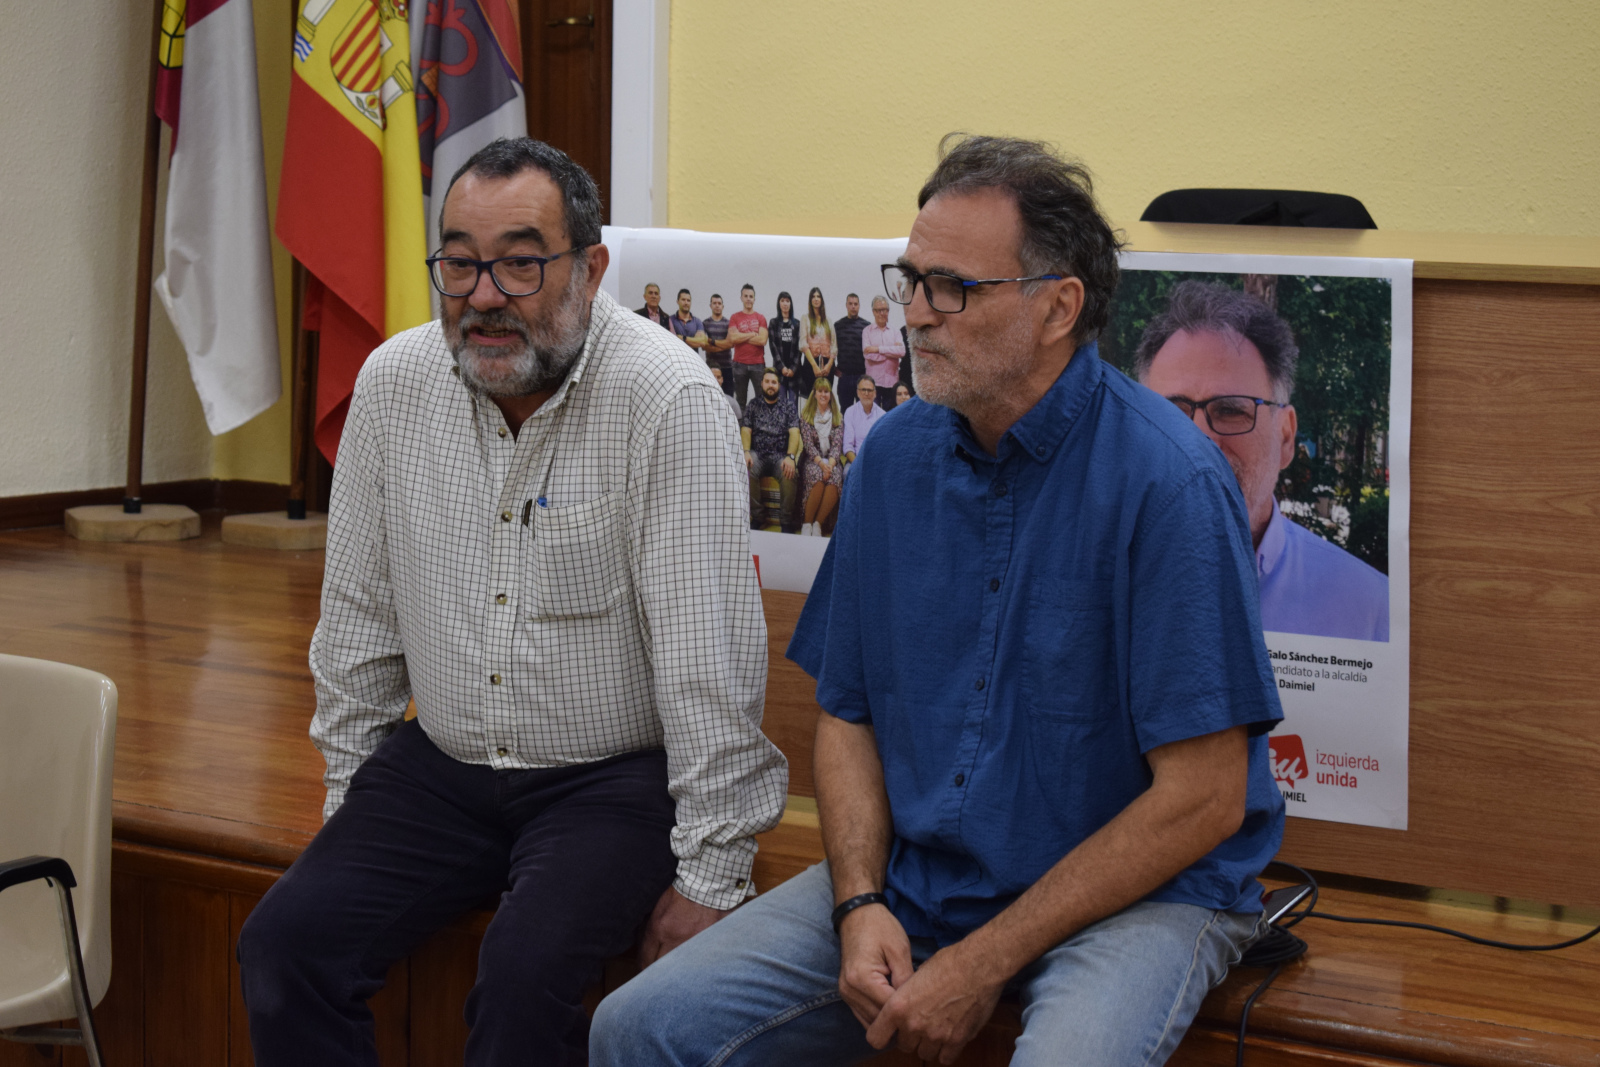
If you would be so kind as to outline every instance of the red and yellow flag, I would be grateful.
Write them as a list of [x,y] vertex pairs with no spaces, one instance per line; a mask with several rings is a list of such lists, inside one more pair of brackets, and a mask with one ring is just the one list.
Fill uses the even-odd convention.
[[385,338],[431,318],[422,186],[406,0],[303,0],[297,24],[288,125],[276,225],[277,236],[315,279],[308,292],[306,325],[320,330],[316,440],[323,453],[333,460],[357,372],[368,354]]

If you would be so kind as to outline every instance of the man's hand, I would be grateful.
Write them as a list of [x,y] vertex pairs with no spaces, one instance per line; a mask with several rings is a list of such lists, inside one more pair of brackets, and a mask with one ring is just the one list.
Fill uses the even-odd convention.
[[849,912],[841,924],[841,963],[839,985],[841,996],[864,1027],[871,1027],[898,987],[912,977],[913,971],[909,940],[901,925],[888,908],[881,905],[867,905]]
[[781,467],[781,473],[783,478],[788,481],[793,481],[797,473],[797,467],[793,460],[786,457],[783,461]]
[[745,455],[745,460],[747,468],[747,471],[752,471],[754,463],[754,453],[747,449]]
[[963,1049],[991,1018],[1005,983],[980,977],[981,969],[960,960],[959,944],[936,953],[905,982],[895,982],[896,988],[868,1028],[866,1038],[875,1048],[884,1049],[898,1033],[898,1047],[925,1061],[953,1064]]
[[641,941],[638,959],[639,967],[646,967],[679,945],[730,913],[701,905],[687,899],[670,886],[657,901]]

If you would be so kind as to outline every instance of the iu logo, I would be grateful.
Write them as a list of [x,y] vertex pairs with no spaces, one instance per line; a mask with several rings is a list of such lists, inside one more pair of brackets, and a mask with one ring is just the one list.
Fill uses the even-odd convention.
[[1292,791],[1298,781],[1309,777],[1302,739],[1297,735],[1269,736],[1269,751],[1274,780]]

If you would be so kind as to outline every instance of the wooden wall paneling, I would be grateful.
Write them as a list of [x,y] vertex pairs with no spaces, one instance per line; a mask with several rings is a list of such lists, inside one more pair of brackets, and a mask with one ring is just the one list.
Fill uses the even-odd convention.
[[224,1064],[228,1062],[230,987],[229,962],[232,944],[228,893],[174,881],[150,881],[144,894],[144,997],[145,1063],[151,1067],[187,1067],[194,1064]]
[[819,708],[814,699],[815,682],[784,655],[805,600],[805,594],[765,589],[762,593],[768,630],[769,649],[768,672],[763,728],[767,735],[788,757],[790,774],[788,793],[812,798],[815,794],[812,774],[812,741]]
[[413,953],[410,962],[410,1062],[419,1066],[462,1062],[467,1038],[467,1029],[463,1013],[466,998],[476,980],[478,948],[492,913],[485,911],[471,913],[437,933]]
[[60,1049],[50,1046],[21,1044],[8,1041],[0,1040],[0,1067],[57,1067],[61,1064]]
[[[105,1059],[108,1065],[143,1063],[146,1002],[144,983],[144,901],[147,885],[145,879],[119,871],[114,868],[112,874],[111,918],[112,944],[112,966],[111,981],[105,997],[95,1009],[95,1017]],[[80,1049],[70,1049],[63,1061],[71,1067],[88,1064]]]
[[521,0],[524,41],[524,81],[529,135],[562,149],[589,172],[599,187],[605,212],[604,218],[609,218],[609,197],[611,118],[612,7],[610,0]]
[[228,1067],[253,1067],[253,1054],[250,1040],[248,1010],[243,997],[239,962],[237,952],[240,931],[244,922],[262,897],[253,894],[229,893],[227,897],[229,925],[227,962],[229,978],[229,996],[227,1026],[228,1034]]
[[1600,905],[1600,833],[1595,832],[1600,803],[1600,654],[1600,429],[1600,287],[1419,280],[1415,285],[1413,462],[1410,830],[1401,832],[1290,818],[1282,855],[1304,866],[1430,886],[1465,889],[1565,905]]
[[[384,988],[368,1002],[374,1018],[375,1042],[381,1067],[407,1067],[412,1061],[410,1050],[410,960],[402,960],[391,967]],[[426,1067],[426,1061],[417,1061],[420,1067]]]

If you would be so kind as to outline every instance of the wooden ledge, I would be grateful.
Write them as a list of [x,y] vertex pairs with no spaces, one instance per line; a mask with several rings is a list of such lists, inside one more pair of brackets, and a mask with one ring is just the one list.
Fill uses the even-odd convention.
[[112,800],[113,840],[142,846],[194,854],[221,861],[242,863],[283,870],[290,866],[309,843],[313,834],[282,827],[270,826],[122,801]]

